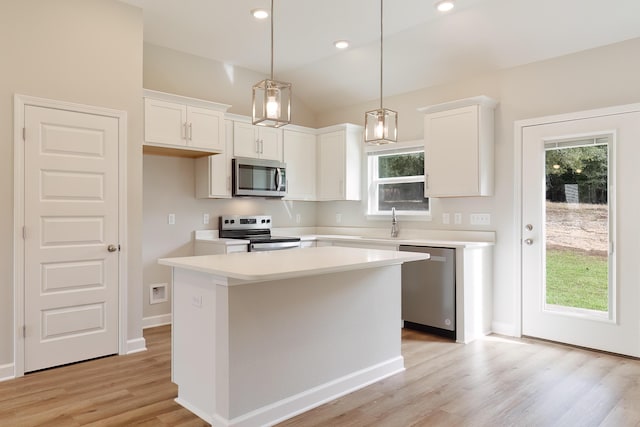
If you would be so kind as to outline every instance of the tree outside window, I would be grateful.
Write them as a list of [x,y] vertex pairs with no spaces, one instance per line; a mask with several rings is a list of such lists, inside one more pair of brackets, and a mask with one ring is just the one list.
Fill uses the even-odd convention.
[[424,151],[413,149],[402,152],[395,152],[391,154],[377,153],[369,153],[369,214],[376,215],[390,214],[392,206],[399,213],[414,215],[429,215],[429,200],[424,197]]

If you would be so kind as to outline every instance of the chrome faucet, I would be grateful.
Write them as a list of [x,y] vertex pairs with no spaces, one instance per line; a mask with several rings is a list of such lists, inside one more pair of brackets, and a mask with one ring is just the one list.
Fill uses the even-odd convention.
[[396,216],[395,207],[392,207],[391,214],[391,237],[394,238],[398,236],[399,228],[398,221]]

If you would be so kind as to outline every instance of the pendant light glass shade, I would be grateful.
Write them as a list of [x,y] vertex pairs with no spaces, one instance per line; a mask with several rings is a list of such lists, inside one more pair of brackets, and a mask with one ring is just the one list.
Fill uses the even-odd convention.
[[266,79],[253,86],[253,97],[252,101],[253,109],[253,124],[271,127],[279,127],[290,123],[291,87],[291,83],[280,82],[268,79]]
[[372,145],[379,145],[397,142],[397,120],[398,116],[396,111],[383,108],[383,15],[383,0],[380,0],[380,108],[378,109],[369,111],[365,113],[365,143]]
[[365,142],[368,144],[378,145],[390,143],[395,143],[397,140],[397,112],[392,110],[382,108],[374,110],[365,113]]
[[263,80],[253,86],[252,105],[252,124],[268,127],[280,127],[290,123],[291,119],[291,83],[275,81],[273,78],[273,0],[271,0],[271,74],[270,79]]

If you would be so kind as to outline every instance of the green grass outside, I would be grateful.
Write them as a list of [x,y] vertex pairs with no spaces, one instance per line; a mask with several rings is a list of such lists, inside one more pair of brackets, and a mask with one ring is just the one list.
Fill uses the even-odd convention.
[[589,255],[563,250],[547,249],[547,303],[557,305],[603,311],[608,311],[608,263],[606,257]]

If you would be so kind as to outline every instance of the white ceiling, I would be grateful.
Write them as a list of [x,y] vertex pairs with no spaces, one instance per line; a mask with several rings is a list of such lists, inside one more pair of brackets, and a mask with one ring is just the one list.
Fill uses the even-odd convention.
[[[492,71],[551,58],[640,36],[640,0],[456,0],[458,6],[451,12],[442,15],[434,9],[435,0],[387,0],[384,5],[384,96],[399,94]],[[275,39],[274,78],[292,83],[294,94],[316,111],[379,99],[379,2],[374,0],[275,0],[274,25]],[[144,38],[146,42],[205,57],[265,74],[269,74],[269,20],[257,21],[249,13],[254,8],[269,8],[269,0],[120,0],[144,9]],[[332,44],[337,39],[351,40],[351,48],[339,52]]]

